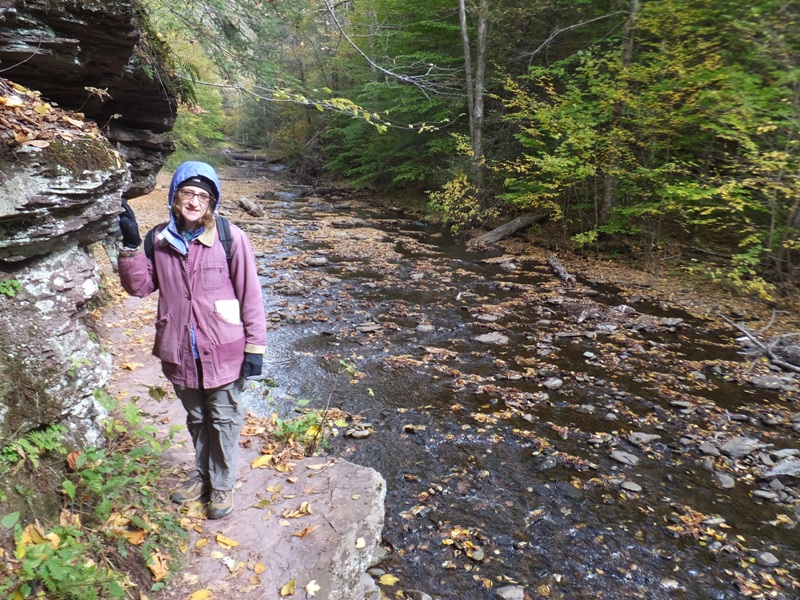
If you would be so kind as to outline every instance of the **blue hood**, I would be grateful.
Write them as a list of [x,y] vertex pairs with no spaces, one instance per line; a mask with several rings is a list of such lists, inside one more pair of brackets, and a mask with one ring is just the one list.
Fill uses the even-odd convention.
[[215,169],[206,163],[195,161],[189,161],[181,164],[176,170],[171,181],[169,193],[169,209],[173,206],[176,191],[180,184],[192,177],[198,176],[207,180],[215,191],[217,200],[213,210],[217,212],[221,198],[221,186]]
[[[181,164],[176,170],[172,178],[169,193],[169,224],[158,235],[159,240],[164,240],[184,256],[188,253],[188,242],[178,230],[171,210],[174,202],[176,191],[180,184],[192,177],[201,177],[208,181],[216,194],[217,201],[214,206],[214,213],[217,213],[221,198],[221,186],[217,175],[213,167],[203,162],[189,161]],[[202,229],[196,233],[200,234]]]

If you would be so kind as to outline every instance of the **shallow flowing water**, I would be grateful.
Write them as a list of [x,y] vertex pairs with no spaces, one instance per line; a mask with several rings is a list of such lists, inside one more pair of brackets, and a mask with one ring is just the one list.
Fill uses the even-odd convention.
[[[311,400],[309,407],[340,407],[372,432],[365,439],[335,436],[329,451],[379,471],[387,481],[385,544],[390,553],[379,567],[399,580],[383,592],[393,598],[397,589],[418,589],[445,599],[490,599],[506,584],[524,587],[528,598],[736,598],[764,592],[778,598],[798,598],[797,495],[789,481],[782,501],[755,498],[752,491],[767,488],[756,477],[766,467],[756,454],[728,462],[697,450],[703,440],[718,445],[738,434],[773,444],[772,449],[800,447],[790,419],[797,406],[797,390],[769,391],[738,382],[734,374],[741,362],[732,330],[720,322],[702,321],[680,310],[585,280],[567,290],[543,262],[464,250],[464,244],[434,228],[362,202],[303,197],[301,187],[288,187],[259,202],[268,214],[251,234],[276,240],[275,250],[258,258],[271,327],[264,373],[279,382],[266,405],[252,399],[254,411],[291,413],[298,400]],[[735,488],[721,489],[708,463],[736,477]],[[661,436],[638,447],[627,440],[633,431]],[[638,465],[626,465],[610,457],[615,449],[637,457]],[[506,337],[503,344],[480,342],[476,337],[493,332]],[[778,565],[759,564],[752,553],[771,552]],[[354,365],[360,375],[352,380],[340,361]]]

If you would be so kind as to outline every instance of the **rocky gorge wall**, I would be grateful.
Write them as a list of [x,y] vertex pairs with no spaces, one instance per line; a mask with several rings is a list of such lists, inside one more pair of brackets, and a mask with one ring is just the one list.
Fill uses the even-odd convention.
[[148,41],[143,20],[133,1],[116,2],[20,0],[0,5],[0,71],[5,79],[0,79],[0,346],[0,446],[27,432],[56,422],[67,425],[75,440],[93,442],[99,434],[97,423],[103,411],[93,394],[107,383],[112,363],[87,323],[88,307],[99,291],[99,270],[89,246],[116,232],[121,196],[133,198],[153,190],[156,175],[173,148],[167,136],[176,117],[176,87],[169,85],[164,55]]

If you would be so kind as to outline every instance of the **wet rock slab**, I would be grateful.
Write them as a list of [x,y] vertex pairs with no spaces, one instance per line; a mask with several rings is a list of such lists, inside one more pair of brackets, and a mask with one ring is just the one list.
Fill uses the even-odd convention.
[[[378,590],[366,571],[375,561],[383,527],[385,482],[377,471],[344,461],[309,458],[297,463],[293,474],[288,476],[271,470],[245,468],[235,495],[238,506],[230,516],[219,521],[205,521],[197,540],[209,540],[198,549],[196,540],[187,554],[187,571],[200,577],[193,583],[193,589],[207,589],[218,597],[257,599],[279,597],[279,590],[293,579],[299,597],[304,597],[306,585],[319,586],[314,598],[337,600],[369,597]],[[218,534],[238,542],[237,547],[225,548],[216,541]],[[299,510],[306,501],[310,513],[297,518],[283,516]]]

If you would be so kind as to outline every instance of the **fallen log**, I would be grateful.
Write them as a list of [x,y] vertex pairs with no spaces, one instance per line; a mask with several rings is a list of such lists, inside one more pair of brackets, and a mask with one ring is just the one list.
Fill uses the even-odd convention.
[[549,253],[547,260],[548,264],[550,267],[566,286],[570,287],[575,285],[576,279],[574,275],[570,274],[562,264],[554,253]]
[[229,159],[239,161],[268,163],[269,164],[278,163],[284,161],[283,157],[276,156],[272,156],[259,152],[227,152],[226,155]]
[[800,373],[800,333],[791,333],[782,335],[767,341],[763,341],[754,333],[744,326],[733,321],[724,315],[719,315],[722,319],[744,334],[753,345],[746,350],[746,354],[757,359],[763,356],[767,358],[771,363],[785,371]]
[[252,216],[257,217],[261,217],[265,214],[262,208],[243,195],[239,200],[239,204],[243,210]]
[[550,214],[550,210],[543,210],[532,213],[528,213],[520,216],[482,235],[472,239],[468,243],[468,247],[480,247],[495,243],[500,240],[536,222],[543,220]]

